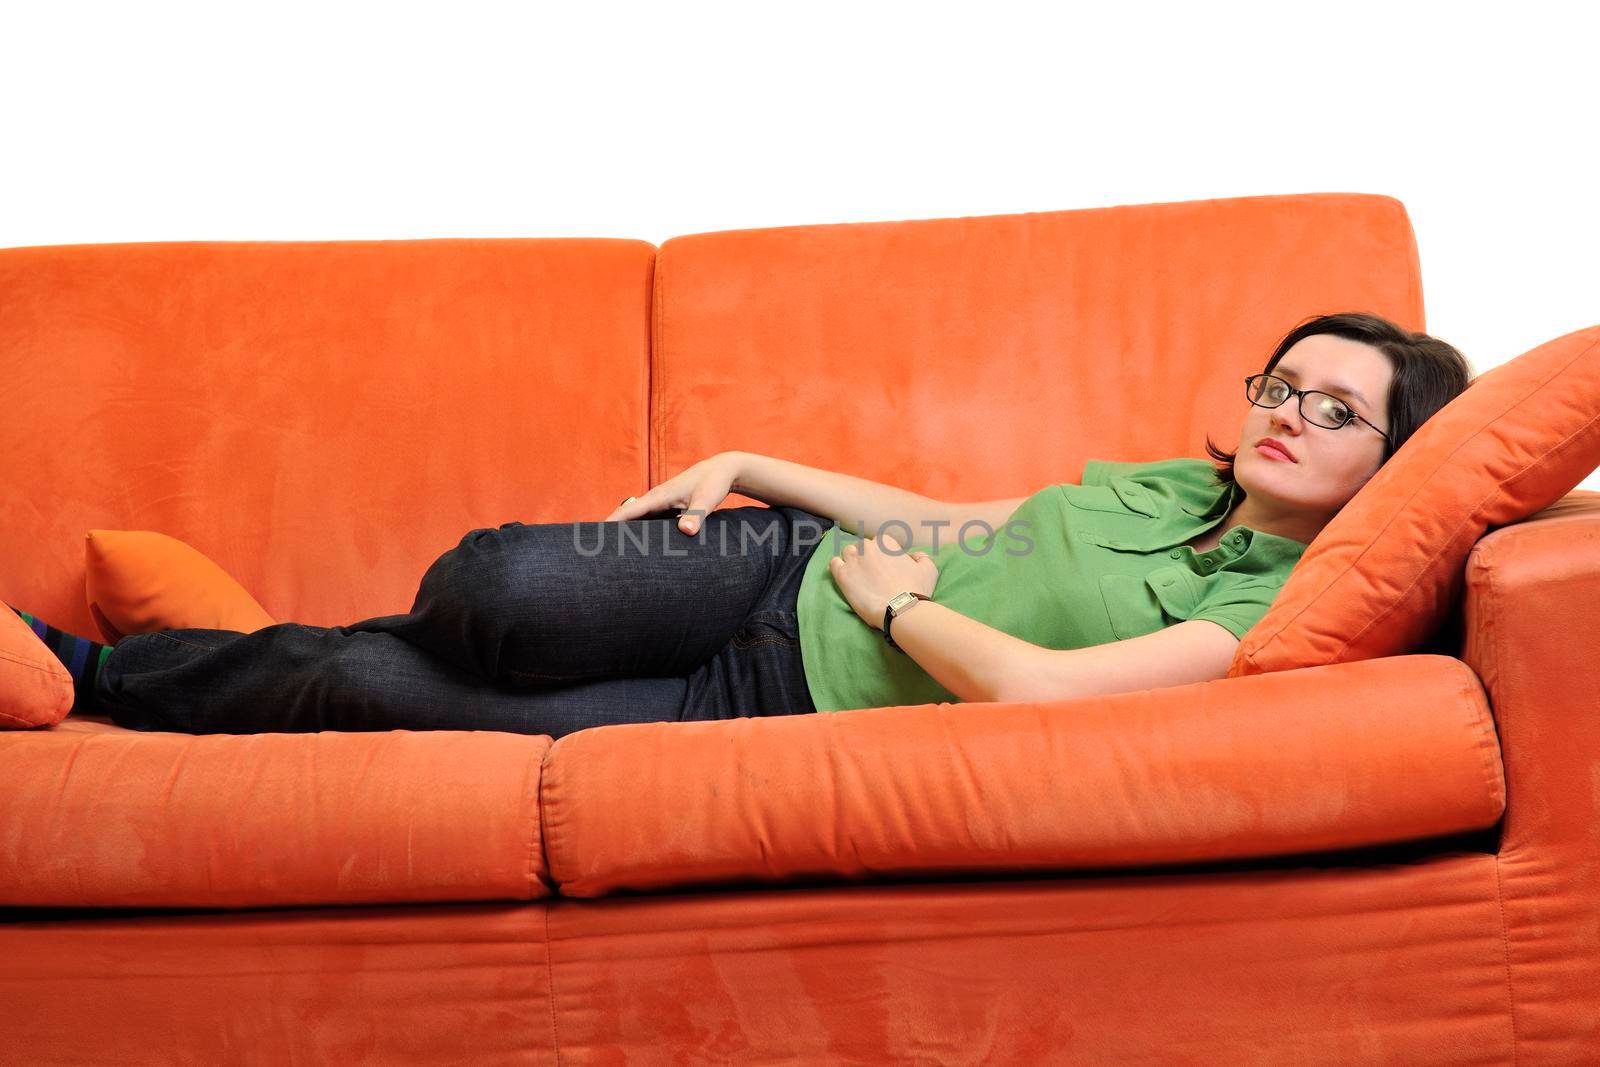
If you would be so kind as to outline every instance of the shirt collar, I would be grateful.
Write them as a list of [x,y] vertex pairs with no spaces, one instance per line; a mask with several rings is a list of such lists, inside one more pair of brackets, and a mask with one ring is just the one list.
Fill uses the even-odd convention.
[[[1175,543],[1184,544],[1198,533],[1219,523],[1245,495],[1238,483],[1231,481],[1224,485],[1204,488],[1179,501],[1180,508],[1201,521],[1190,524]],[[1259,543],[1260,547],[1272,546],[1272,555],[1295,559],[1307,549],[1306,544],[1247,526],[1238,526],[1236,530],[1245,531],[1238,547],[1221,546],[1224,555],[1242,555],[1252,545]]]
[[1212,518],[1219,514],[1226,514],[1244,495],[1243,490],[1235,480],[1218,486],[1183,486],[1179,496],[1179,505],[1186,513],[1205,518]]

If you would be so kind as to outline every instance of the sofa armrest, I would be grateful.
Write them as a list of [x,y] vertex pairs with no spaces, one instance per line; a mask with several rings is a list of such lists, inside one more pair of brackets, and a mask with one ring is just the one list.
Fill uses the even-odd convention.
[[1516,1034],[1527,1058],[1555,1062],[1591,1062],[1600,1043],[1600,1017],[1577,1018],[1570,1009],[1572,989],[1600,989],[1600,804],[1600,492],[1576,491],[1527,520],[1495,530],[1480,539],[1467,560],[1463,601],[1463,659],[1480,677],[1491,700],[1501,742],[1509,796],[1498,853]]
[[1465,579],[1462,658],[1483,682],[1496,717],[1510,794],[1502,838],[1502,859],[1534,851],[1564,865],[1588,870],[1591,904],[1600,903],[1600,492],[1574,492],[1526,521],[1497,529],[1481,538],[1468,558]]
[[572,733],[555,742],[546,760],[541,787],[547,862],[561,894],[580,897],[693,884],[753,881],[1119,867],[1270,856],[1418,839],[1493,826],[1504,809],[1503,779],[1491,715],[1478,680],[1461,661],[1440,655],[1413,655],[1067,701],[939,704],[713,722],[621,725]]
[[412,731],[192,736],[165,732],[134,733],[70,718],[54,729],[0,733],[0,905],[229,908],[324,904],[370,904],[538,898],[549,895],[537,811],[537,777],[551,738],[486,731]]

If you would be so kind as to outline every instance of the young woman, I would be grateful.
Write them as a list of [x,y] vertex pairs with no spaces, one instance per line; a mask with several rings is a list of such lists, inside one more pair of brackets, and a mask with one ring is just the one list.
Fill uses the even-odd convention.
[[[73,670],[80,714],[104,714],[126,728],[197,733],[479,729],[552,735],[608,724],[793,714],[940,701],[1040,700],[1159,687],[1225,676],[1241,636],[1263,613],[1310,541],[1424,422],[1468,386],[1472,372],[1455,347],[1365,313],[1310,318],[1283,337],[1260,374],[1247,377],[1240,451],[1228,454],[1206,441],[1211,458],[1088,464],[1082,485],[1056,484],[1024,498],[960,504],[763,455],[729,451],[702,460],[596,521],[504,525],[471,531],[426,570],[410,612],[329,628],[283,622],[252,633],[186,628],[129,636],[109,650],[24,616]],[[772,505],[713,510],[734,490]]]

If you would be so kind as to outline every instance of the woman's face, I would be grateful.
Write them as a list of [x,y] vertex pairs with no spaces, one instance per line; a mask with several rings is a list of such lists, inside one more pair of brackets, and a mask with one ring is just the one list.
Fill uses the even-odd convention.
[[[1332,335],[1320,334],[1303,338],[1286,351],[1269,373],[1288,381],[1294,388],[1319,390],[1334,395],[1361,417],[1336,430],[1306,421],[1300,414],[1297,398],[1290,398],[1274,409],[1250,405],[1245,418],[1240,447],[1234,466],[1235,478],[1259,512],[1283,514],[1297,513],[1331,517],[1379,470],[1386,442],[1363,418],[1386,433],[1392,431],[1386,402],[1394,368],[1383,352],[1367,344]],[[1281,441],[1294,457],[1293,462],[1264,454],[1257,444],[1263,437]]]

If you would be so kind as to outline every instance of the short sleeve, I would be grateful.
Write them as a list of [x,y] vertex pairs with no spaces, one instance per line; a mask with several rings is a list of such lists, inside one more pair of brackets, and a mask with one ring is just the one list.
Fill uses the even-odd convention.
[[1189,615],[1189,620],[1206,619],[1224,627],[1240,639],[1265,615],[1281,589],[1281,585],[1249,578],[1231,582],[1216,581]]

